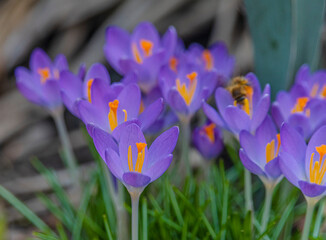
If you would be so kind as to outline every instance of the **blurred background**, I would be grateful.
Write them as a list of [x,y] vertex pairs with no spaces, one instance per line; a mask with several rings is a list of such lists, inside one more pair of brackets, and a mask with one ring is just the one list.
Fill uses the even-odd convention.
[[[52,58],[61,53],[67,56],[71,71],[76,72],[81,63],[85,63],[87,67],[96,62],[102,62],[108,67],[112,78],[118,81],[119,77],[109,66],[105,60],[102,49],[105,41],[105,30],[108,25],[117,25],[131,31],[140,21],[150,21],[156,26],[160,33],[164,33],[170,25],[174,26],[186,45],[197,42],[207,47],[216,41],[224,41],[236,59],[236,67],[234,75],[243,74],[254,70],[254,60],[261,62],[262,57],[266,57],[266,64],[273,73],[272,78],[279,78],[273,72],[283,72],[277,66],[284,63],[277,58],[259,50],[264,49],[265,45],[259,45],[259,39],[265,44],[264,37],[270,35],[277,40],[270,45],[275,48],[280,42],[288,45],[278,51],[287,56],[281,59],[290,59],[293,55],[293,51],[288,54],[286,50],[294,46],[290,44],[293,39],[287,35],[287,27],[293,30],[282,18],[265,26],[259,19],[274,11],[278,12],[288,20],[296,16],[287,14],[288,8],[283,6],[280,0],[272,1],[261,1],[266,5],[258,7],[260,1],[222,0],[79,0],[3,0],[0,3],[0,140],[0,184],[24,201],[31,209],[39,214],[50,224],[55,220],[35,196],[37,192],[45,192],[51,195],[50,188],[46,182],[31,165],[30,161],[35,155],[48,167],[56,169],[58,177],[73,199],[73,192],[69,193],[70,178],[59,158],[58,152],[59,142],[54,124],[47,112],[24,99],[15,87],[14,68],[20,65],[28,66],[29,56],[35,47],[42,47]],[[325,67],[324,54],[326,34],[324,27],[324,14],[323,9],[317,13],[313,12],[320,6],[312,4],[311,13],[312,18],[303,18],[308,24],[298,29],[311,29],[310,40],[316,35],[312,46],[309,41],[295,47],[318,53],[311,61],[319,68]],[[8,239],[25,239],[32,235],[33,227],[25,221],[21,215],[4,201],[0,200],[0,231],[7,231]],[[66,111],[65,116],[74,150],[78,159],[83,176],[87,179],[90,167],[94,164],[80,128],[80,122]],[[288,82],[293,78],[296,67],[310,59],[304,58],[294,64],[290,74],[286,71]],[[277,87],[282,88],[287,86],[284,79]],[[251,27],[256,23],[258,32]],[[257,45],[255,55],[253,42]],[[262,77],[267,83],[271,79]],[[316,27],[315,33],[310,24]],[[317,26],[310,21],[319,22]],[[267,70],[263,72],[271,77]],[[271,3],[266,9],[267,2]],[[305,7],[299,11],[306,11]],[[251,10],[248,23],[248,14]],[[273,24],[278,24],[276,28]]]

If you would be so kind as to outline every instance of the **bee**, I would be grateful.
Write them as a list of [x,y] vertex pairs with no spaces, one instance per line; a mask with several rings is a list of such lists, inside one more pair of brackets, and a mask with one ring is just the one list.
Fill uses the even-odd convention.
[[243,102],[247,97],[249,89],[251,89],[251,87],[249,81],[245,78],[240,76],[232,79],[230,83],[226,88],[231,94],[236,103],[239,104],[243,105],[244,104]]

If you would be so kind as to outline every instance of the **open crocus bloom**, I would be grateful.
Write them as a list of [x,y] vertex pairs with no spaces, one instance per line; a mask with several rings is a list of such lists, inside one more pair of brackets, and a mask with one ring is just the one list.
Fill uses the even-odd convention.
[[281,128],[281,149],[279,163],[281,170],[284,175],[290,182],[301,190],[304,195],[311,198],[320,196],[326,191],[326,179],[325,175],[326,169],[325,159],[326,155],[326,126],[322,127],[313,134],[307,146],[302,135],[289,125],[289,124],[284,123]]
[[237,101],[236,96],[232,96],[231,92],[224,88],[218,88],[215,93],[215,98],[218,111],[217,113],[216,110],[206,103],[203,104],[203,109],[207,117],[216,124],[232,132],[237,136],[239,135],[240,131],[245,130],[254,133],[259,125],[263,122],[268,112],[270,104],[270,86],[266,85],[265,90],[261,93],[260,85],[257,78],[252,72],[243,77],[239,77],[247,82],[245,89],[245,94],[241,98],[241,102]]
[[281,143],[280,134],[277,133],[276,128],[273,122],[269,116],[267,116],[260,126],[257,129],[255,135],[253,135],[249,132],[245,130],[241,131],[240,136],[240,143],[241,147],[239,152],[240,158],[244,166],[252,173],[257,175],[262,178],[262,180],[276,183],[280,180],[281,174],[278,163],[279,157],[278,158]]
[[[324,99],[323,92],[324,90],[326,95],[326,84],[323,83],[326,81],[326,73],[322,71],[317,72],[312,75],[310,74],[310,70],[308,66],[304,65],[299,70],[297,74],[295,83],[289,92],[281,91],[277,94],[276,100],[272,105],[271,112],[274,119],[279,128],[280,128],[283,122],[286,122],[293,126],[307,139],[321,126],[326,123],[326,116],[318,114],[322,112],[326,111],[326,100]],[[325,91],[323,88],[325,84]]]
[[91,103],[87,100],[81,100],[77,103],[79,114],[86,126],[91,124],[100,128],[109,133],[120,132],[117,131],[122,124],[131,120],[137,120],[142,129],[146,129],[155,121],[162,111],[163,107],[163,99],[158,99],[145,110],[144,112],[140,113],[141,95],[139,87],[135,84],[130,84],[124,87],[122,91],[118,94],[107,85],[103,84],[103,82],[94,80],[91,90]]
[[[76,104],[78,100],[83,99],[88,100],[91,104],[92,100],[91,93],[91,89],[95,79],[98,79],[95,81],[101,81],[101,85],[108,85],[104,89],[108,88],[112,88],[112,92],[116,92],[118,94],[123,88],[121,84],[114,84],[110,87],[110,77],[108,72],[106,68],[101,64],[97,63],[92,65],[86,74],[81,74],[81,73],[77,76],[69,71],[63,71],[60,75],[60,82],[59,80],[60,86],[61,94],[63,102],[70,112],[76,116],[79,117],[78,109]],[[82,66],[79,72],[84,71]]]
[[53,62],[43,50],[37,48],[32,52],[30,59],[30,71],[24,67],[20,67],[16,68],[15,73],[16,79],[16,83],[19,90],[29,101],[47,108],[53,110],[57,108],[62,106],[59,85],[58,81],[60,77],[60,73],[64,70],[68,70],[68,64],[66,58],[62,55],[58,55]]
[[195,60],[207,71],[212,71],[216,72],[217,78],[217,86],[221,86],[225,85],[230,78],[234,69],[235,61],[234,57],[230,56],[228,52],[227,48],[224,43],[219,42],[213,45],[207,49],[204,49],[200,44],[191,44],[188,51],[190,56]]
[[112,174],[118,179],[130,190],[130,188],[140,188],[142,189],[158,178],[168,169],[173,157],[172,153],[177,142],[179,131],[178,127],[173,127],[163,133],[158,137],[156,139],[148,149],[148,147],[144,136],[140,128],[137,124],[132,123],[124,127],[121,132],[121,136],[118,145],[115,141],[107,140],[111,137],[107,133],[97,128],[93,128],[93,138],[95,146],[101,155],[105,154],[105,161]]
[[200,66],[186,63],[178,67],[178,71],[176,72],[170,69],[170,67],[166,66],[162,68],[160,74],[159,79],[159,83],[164,97],[166,101],[169,105],[176,113],[180,119],[189,118],[201,107],[202,101],[206,99],[214,90],[217,82],[215,73],[203,71],[203,70]]
[[104,53],[108,61],[116,71],[123,75],[133,73],[137,74],[139,84],[144,93],[149,91],[157,84],[157,76],[161,67],[166,64],[173,53],[177,42],[177,35],[174,28],[170,27],[163,37],[161,38],[153,25],[148,22],[144,22],[137,25],[132,34],[131,34],[120,28],[112,26],[107,29],[106,34],[106,43],[104,47]]
[[222,134],[219,128],[213,123],[208,123],[203,126],[198,128],[195,128],[192,135],[192,141],[197,150],[198,150],[205,159],[210,160],[217,157],[221,152],[223,149],[224,144],[223,146]]

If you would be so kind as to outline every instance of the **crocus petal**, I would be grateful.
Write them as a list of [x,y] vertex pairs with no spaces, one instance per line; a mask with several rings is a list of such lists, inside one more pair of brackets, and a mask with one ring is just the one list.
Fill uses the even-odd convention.
[[283,150],[293,156],[293,157],[297,162],[303,166],[306,152],[306,144],[303,137],[296,131],[293,127],[286,123],[284,123],[281,128],[280,134],[281,140],[281,145]]
[[267,94],[266,93],[260,100],[257,105],[252,118],[251,128],[251,132],[255,132],[255,131],[265,118],[269,110],[270,102],[270,96]]
[[208,119],[217,125],[221,127],[226,127],[224,122],[220,116],[214,108],[205,102],[203,102],[203,110],[206,115]]
[[176,29],[172,26],[171,25],[163,36],[162,39],[162,44],[165,50],[165,56],[164,60],[166,61],[171,57],[175,50],[177,43],[178,37],[177,39],[177,34]]
[[122,59],[127,59],[129,56],[130,41],[130,37],[128,32],[118,27],[112,26],[113,27],[108,27],[106,31],[106,43],[104,46],[104,53],[107,59],[111,66],[113,66],[115,70],[121,74],[124,72],[121,70],[119,61]]
[[252,173],[258,175],[260,175],[265,176],[264,171],[246,155],[245,151],[241,148],[239,151],[239,155],[242,163],[243,163],[244,167]]
[[[109,109],[108,105],[109,101],[113,101],[116,97],[114,92],[110,89],[110,86],[108,82],[102,79],[97,78],[93,80],[90,91],[91,99],[91,103],[99,109],[101,109],[104,113],[109,110]],[[87,96],[87,93],[85,93],[85,96]]]
[[142,174],[135,172],[127,172],[123,174],[122,178],[124,183],[130,186],[137,188],[145,187],[146,186],[150,183],[151,179],[150,177],[143,174]]
[[164,99],[160,98],[153,103],[145,109],[143,113],[141,113],[138,117],[138,119],[141,123],[141,129],[144,131],[149,127],[152,125],[162,112],[163,110],[164,105],[163,104],[163,100]]
[[90,131],[94,142],[94,144],[98,152],[102,158],[103,159],[105,159],[105,150],[109,148],[118,153],[118,146],[116,142],[110,134],[106,132],[92,124],[87,124],[87,129],[89,133]]
[[30,68],[32,71],[37,73],[39,68],[50,68],[52,65],[51,59],[48,56],[42,49],[38,48],[32,52],[30,59]]
[[276,128],[271,118],[267,115],[261,125],[257,128],[256,132],[255,136],[256,135],[259,142],[263,144],[266,144],[276,138],[277,132]]
[[96,63],[92,65],[88,71],[85,78],[85,81],[87,81],[91,79],[95,79],[96,78],[101,79],[110,84],[110,78],[109,74],[107,70],[103,65],[99,63]]
[[113,150],[109,148],[105,150],[105,162],[107,165],[112,174],[117,178],[121,180],[122,180],[123,176],[123,170],[121,167],[120,159],[117,153]]
[[51,79],[50,79],[46,81],[43,86],[43,93],[45,97],[46,95],[46,100],[51,107],[55,107],[59,105],[61,105],[62,101],[61,102],[60,88],[57,80]]
[[230,106],[226,108],[224,114],[224,118],[228,125],[231,130],[236,134],[237,134],[242,130],[250,130],[250,118],[248,114],[247,114],[242,110],[237,107],[231,106]]
[[57,55],[54,61],[54,67],[60,72],[66,70],[70,69],[69,68],[69,67],[66,57],[62,54],[58,54],[60,55]]
[[43,105],[44,105],[44,102],[42,98],[38,93],[26,86],[27,85],[23,82],[20,81],[16,83],[17,85],[17,87],[22,95],[31,102],[36,104]]
[[225,119],[224,113],[227,106],[233,105],[233,101],[234,101],[231,95],[226,89],[222,88],[218,88],[215,93],[216,104],[219,111],[222,117]]
[[304,83],[309,79],[310,73],[310,67],[306,64],[305,64],[301,66],[297,72],[296,76],[295,77],[295,83]]
[[287,122],[288,122],[289,125],[293,127],[306,139],[310,136],[311,130],[311,126],[308,117],[301,113],[294,113],[296,114],[291,114]]
[[62,71],[60,74],[59,84],[61,91],[65,92],[72,100],[76,100],[83,97],[82,86],[82,80],[78,77],[72,73],[68,71]]
[[170,154],[164,158],[157,161],[149,168],[143,173],[146,175],[150,176],[151,180],[151,182],[155,181],[158,178],[167,170],[171,163],[174,155]]
[[141,22],[143,23],[139,23],[134,30],[131,37],[131,42],[138,45],[139,46],[141,40],[147,40],[152,42],[153,44],[153,53],[160,45],[160,38],[158,33],[156,29],[152,23],[148,22]]
[[[310,161],[312,153],[315,152],[316,147],[320,146],[321,145],[325,145],[326,143],[326,126],[323,126],[312,136],[308,144],[305,157],[305,167],[307,176],[309,176]],[[315,156],[317,160],[319,157],[319,156]]]
[[258,79],[254,73],[249,73],[244,77],[249,80],[250,83],[253,88],[254,92],[253,90],[253,102],[257,102],[261,96],[261,89]]
[[178,138],[179,132],[179,128],[175,126],[164,132],[159,136],[158,136],[152,144],[149,150],[148,159],[148,164],[147,162],[144,166],[145,169],[151,168],[152,165],[157,161],[163,158],[169,154],[173,151],[176,145]]
[[171,89],[168,94],[167,102],[168,102],[172,109],[173,108],[177,113],[186,114],[188,113],[188,108],[184,100],[176,89]]
[[251,135],[248,131],[244,130],[240,132],[239,139],[241,147],[243,148],[246,153],[247,156],[253,161],[257,164],[263,169],[266,162],[265,151],[265,147],[263,142],[258,141],[258,140],[255,136]]
[[77,106],[77,102],[78,100],[70,98],[70,96],[69,96],[64,92],[62,91],[60,92],[62,101],[66,107],[70,112],[71,113],[78,118],[80,118],[79,112]]
[[[128,150],[129,146],[131,146],[132,154],[133,168],[135,168],[136,162],[138,155],[138,150],[136,144],[137,143],[146,143],[145,137],[144,136],[140,128],[137,124],[133,123],[126,126],[121,133],[121,135],[119,145],[119,154],[121,159],[121,163],[123,168],[125,172],[129,171],[128,158]],[[146,146],[145,149],[145,154],[144,165],[146,164],[148,157],[148,151]]]
[[130,120],[122,123],[120,124],[113,130],[112,135],[117,142],[120,142],[121,133],[122,133],[126,126],[128,126],[128,125],[133,123],[139,125],[137,126],[141,126],[141,124],[138,119],[133,119],[135,120]]
[[279,103],[275,102],[274,102],[271,107],[271,114],[275,122],[278,127],[279,129],[284,121],[284,118],[280,110]]
[[299,186],[303,194],[311,198],[316,197],[324,193],[326,189],[326,186],[307,182],[305,181],[299,181]]
[[141,99],[141,93],[139,87],[135,84],[129,84],[122,90],[118,97],[119,102],[119,107],[121,107],[121,109],[125,109],[127,112],[128,120],[132,119],[137,118],[139,111]]
[[282,151],[279,154],[279,166],[283,174],[287,179],[289,181],[295,186],[299,188],[299,186],[298,181],[301,179],[305,179],[305,175],[304,168],[303,164],[298,163],[291,155],[286,152]]
[[282,172],[279,166],[279,157],[277,157],[275,158],[267,163],[266,163],[265,167],[265,171],[269,177],[274,178],[272,179],[277,179],[282,173]]

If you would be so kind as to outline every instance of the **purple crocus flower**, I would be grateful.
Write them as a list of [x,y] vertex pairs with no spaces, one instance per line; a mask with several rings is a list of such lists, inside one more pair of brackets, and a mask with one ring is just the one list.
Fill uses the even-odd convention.
[[218,81],[217,86],[221,86],[225,85],[232,75],[235,63],[235,58],[229,55],[227,48],[224,43],[220,42],[214,44],[207,49],[205,49],[200,45],[195,43],[190,46],[188,50],[190,57],[199,64],[207,71],[212,71],[216,73]]
[[[207,117],[216,124],[234,133],[237,138],[241,130],[246,130],[254,134],[259,125],[263,122],[268,112],[270,104],[270,86],[267,84],[262,94],[259,82],[254,73],[249,73],[244,77],[238,77],[232,80],[232,82],[237,84],[231,85],[226,89],[221,87],[216,90],[215,95],[216,103],[219,113],[212,107],[206,103],[203,104],[203,109]],[[238,95],[239,91],[242,93]]]
[[79,113],[77,107],[77,101],[81,99],[88,100],[91,104],[92,100],[91,93],[91,89],[95,79],[101,82],[101,85],[106,85],[108,86],[103,88],[113,88],[112,91],[118,93],[122,90],[121,84],[115,84],[110,87],[110,77],[108,72],[106,68],[101,64],[95,62],[86,73],[84,75],[85,69],[82,65],[77,76],[69,71],[63,71],[60,76],[60,82],[61,95],[63,102],[70,112],[79,118]]
[[252,135],[249,131],[245,130],[241,131],[240,136],[240,143],[241,147],[239,152],[240,158],[243,164],[250,172],[259,176],[263,181],[267,181],[273,183],[278,183],[281,178],[281,170],[279,169],[278,158],[281,143],[280,136],[277,132],[276,127],[273,122],[269,116],[267,116],[260,126],[257,129],[255,135]]
[[313,134],[307,146],[303,136],[287,123],[284,123],[281,128],[281,147],[279,163],[282,172],[287,179],[294,185],[301,190],[304,195],[311,198],[317,198],[322,196],[326,189],[326,180],[325,176],[326,168],[325,160],[326,152],[326,126],[322,127]]
[[223,143],[221,130],[213,123],[208,123],[200,127],[195,128],[192,135],[192,141],[197,150],[198,150],[205,159],[210,160],[217,157],[221,152],[223,149]]
[[321,126],[323,126],[326,122],[326,116],[318,114],[321,112],[326,111],[326,101],[323,95],[326,95],[326,90],[323,90],[324,84],[326,89],[326,84],[323,83],[326,81],[326,74],[323,70],[310,75],[310,70],[308,66],[304,65],[299,70],[297,74],[295,83],[289,92],[281,91],[277,94],[276,101],[272,104],[271,113],[279,129],[284,121],[297,129],[307,139]]
[[64,70],[68,70],[68,64],[66,58],[61,54],[57,56],[53,63],[45,52],[41,49],[37,48],[32,53],[30,59],[30,71],[24,67],[19,67],[15,69],[16,83],[18,88],[22,95],[30,101],[36,104],[47,108],[52,111],[62,106],[59,84],[60,73]]
[[142,129],[146,129],[155,121],[162,111],[163,107],[163,99],[158,99],[147,108],[144,112],[140,113],[141,95],[139,87],[135,84],[130,84],[124,87],[122,91],[118,93],[101,81],[95,81],[98,79],[95,79],[91,90],[91,103],[87,100],[80,100],[77,104],[78,110],[81,118],[86,125],[93,125],[98,127],[109,133],[117,134],[116,137],[120,134],[119,130],[119,126],[123,125],[124,122],[131,123],[128,121],[136,121],[140,125]]
[[168,168],[172,160],[173,155],[172,154],[177,142],[179,131],[178,127],[173,127],[161,134],[152,144],[150,148],[148,148],[145,138],[140,128],[137,124],[133,123],[124,127],[121,131],[121,136],[118,144],[114,141],[108,133],[98,128],[93,128],[93,138],[95,146],[101,155],[105,155],[105,161],[112,174],[126,186],[128,190],[132,192],[132,189],[143,189],[150,183],[154,181],[162,175]]
[[161,38],[153,25],[148,22],[144,22],[137,25],[132,34],[130,34],[126,31],[118,27],[112,26],[107,28],[106,35],[106,43],[104,47],[104,53],[108,61],[118,73],[125,75],[133,72],[137,75],[140,88],[145,92],[150,91],[157,83],[157,78],[160,68],[167,63],[170,57],[173,53],[177,42],[177,34],[173,26],[169,28],[162,38]]
[[198,65],[191,64],[187,63],[180,63],[178,67],[178,71],[174,71],[168,66],[162,67],[159,78],[159,82],[164,98],[168,104],[175,112],[178,115],[179,119],[183,119],[185,121],[189,120],[192,116],[201,106],[203,100],[207,99],[212,92],[215,88],[217,80],[215,73],[211,72],[206,72]]

